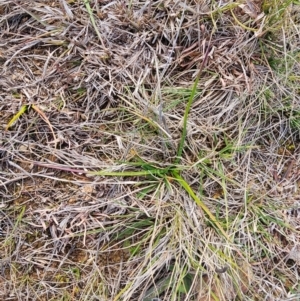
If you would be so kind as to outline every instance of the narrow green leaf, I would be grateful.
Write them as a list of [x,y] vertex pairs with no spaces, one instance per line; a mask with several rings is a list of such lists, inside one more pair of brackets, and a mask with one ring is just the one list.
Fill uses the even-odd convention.
[[178,182],[186,191],[193,199],[196,203],[205,213],[209,218],[216,228],[220,230],[220,231],[226,239],[230,242],[231,242],[231,240],[223,228],[217,220],[215,216],[213,215],[209,209],[196,195],[192,189],[185,180],[181,177],[179,173],[175,171],[172,172],[172,173],[174,177]]
[[180,162],[182,155],[184,144],[186,138],[187,132],[187,125],[188,115],[193,101],[196,94],[198,82],[200,77],[198,75],[194,83],[189,99],[185,110],[183,122],[183,128],[179,146],[178,148],[177,157],[175,163],[177,164]]
[[97,27],[93,14],[92,10],[90,6],[89,0],[83,0],[84,3],[88,12],[91,22],[101,43],[103,47],[103,48],[107,49],[106,48],[103,41],[100,33]]
[[105,170],[101,171],[89,172],[88,174],[92,175],[105,176],[117,176],[121,177],[132,176],[143,176],[152,175],[159,176],[161,175],[161,171],[159,170],[154,170],[136,171],[130,171],[114,172],[106,171]]
[[181,137],[177,153],[177,156],[175,162],[176,165],[180,162],[182,155],[184,144],[186,138],[187,132],[187,122],[190,109],[193,101],[196,94],[198,83],[203,70],[206,63],[210,48],[210,46],[209,48],[210,42],[205,53],[203,60],[201,64],[194,83],[192,89],[187,105],[185,110],[183,122],[183,128]]
[[12,118],[9,122],[6,127],[6,130],[8,130],[22,115],[27,111],[30,106],[28,105],[23,105],[20,109]]

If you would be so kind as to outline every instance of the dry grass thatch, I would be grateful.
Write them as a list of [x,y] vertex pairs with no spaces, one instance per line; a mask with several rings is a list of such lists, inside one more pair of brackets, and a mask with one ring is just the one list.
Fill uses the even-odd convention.
[[299,300],[300,246],[300,153],[299,138],[300,122],[299,67],[300,30],[299,2],[290,0],[205,1],[187,0],[128,1],[62,0],[0,0],[0,136],[0,300],[198,300]]

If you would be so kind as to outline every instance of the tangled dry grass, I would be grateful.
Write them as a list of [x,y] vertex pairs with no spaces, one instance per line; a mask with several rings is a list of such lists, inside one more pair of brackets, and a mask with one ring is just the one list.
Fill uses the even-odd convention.
[[[299,2],[286,0],[252,1],[135,0],[131,1],[57,0],[0,0],[0,109],[1,122],[0,159],[1,230],[0,245],[0,299],[5,300],[224,300],[299,300],[300,246],[300,162],[299,131],[300,127],[299,62]],[[225,232],[225,237],[190,196],[194,193],[204,202]],[[175,167],[188,184],[189,193],[169,174],[159,178],[159,170]],[[186,126],[184,120],[188,101],[200,67],[203,66]],[[178,158],[178,147],[184,129],[187,133],[182,156]],[[107,170],[106,176],[89,172]]]

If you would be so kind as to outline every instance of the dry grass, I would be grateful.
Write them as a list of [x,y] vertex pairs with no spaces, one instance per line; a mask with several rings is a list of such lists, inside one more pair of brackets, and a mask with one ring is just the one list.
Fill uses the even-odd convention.
[[[138,1],[50,0],[37,1],[0,0],[0,128],[0,214],[1,218],[0,257],[0,300],[196,300],[299,300],[300,246],[300,139],[299,51],[300,45],[299,2],[282,0],[233,2],[227,1]],[[184,137],[185,141],[182,156],[178,148]],[[189,100],[193,100],[187,120],[188,106]],[[199,201],[206,205],[208,211],[202,210]]]

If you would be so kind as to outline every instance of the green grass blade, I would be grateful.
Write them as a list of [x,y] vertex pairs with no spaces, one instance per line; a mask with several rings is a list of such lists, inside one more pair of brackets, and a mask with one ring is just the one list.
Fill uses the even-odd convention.
[[161,176],[162,174],[163,173],[159,170],[154,170],[136,171],[130,171],[114,172],[106,171],[105,170],[101,171],[89,172],[88,174],[92,175],[103,176],[115,176],[119,177],[136,176],[145,176],[150,175]]
[[213,215],[209,209],[196,195],[192,189],[185,180],[181,177],[179,173],[175,171],[173,171],[172,174],[174,177],[178,182],[186,191],[193,199],[196,203],[205,213],[216,228],[219,229],[223,236],[230,242],[231,242],[231,240],[223,228],[217,220],[215,216]]
[[182,155],[184,144],[186,138],[187,132],[187,122],[188,116],[191,106],[192,103],[196,94],[197,88],[198,83],[200,78],[198,75],[194,83],[189,99],[185,110],[183,122],[183,128],[180,143],[178,148],[177,157],[175,163],[176,164],[178,164],[180,162]]
[[20,109],[12,118],[8,123],[6,127],[6,131],[7,130],[27,111],[30,106],[28,105],[23,105]]
[[97,27],[93,14],[92,10],[90,6],[89,0],[83,0],[84,3],[88,12],[91,22],[95,30],[101,44],[102,44],[103,48],[107,49],[106,48],[103,41],[100,33]]
[[188,100],[188,103],[185,110],[183,122],[183,128],[181,137],[177,153],[177,156],[175,162],[176,165],[180,162],[182,155],[184,144],[186,138],[187,132],[187,121],[190,109],[193,101],[196,94],[197,88],[198,83],[204,67],[207,61],[208,56],[210,48],[210,41],[209,41],[203,60],[198,72],[194,83],[192,89],[191,94]]

